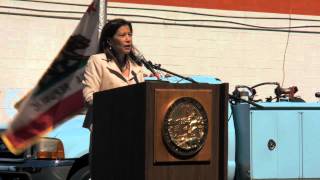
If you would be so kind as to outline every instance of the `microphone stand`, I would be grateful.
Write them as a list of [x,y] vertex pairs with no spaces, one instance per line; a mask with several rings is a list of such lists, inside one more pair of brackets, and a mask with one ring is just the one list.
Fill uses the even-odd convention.
[[[167,70],[163,68],[161,68],[161,64],[154,64],[150,61],[144,61],[145,66],[154,74],[156,74],[154,70],[152,69],[154,69],[165,72],[170,74],[181,78],[191,82],[194,83],[198,84],[200,83],[196,81],[189,77],[186,77],[175,73]],[[241,99],[236,97],[233,95],[229,94],[229,98],[235,100],[242,101],[252,105],[258,108],[264,108],[264,106],[262,106],[252,101],[248,100]]]
[[147,66],[152,67],[150,68],[154,69],[168,73],[174,76],[176,76],[185,80],[189,81],[193,83],[197,83],[198,85],[198,82],[189,77],[186,77],[175,73],[170,71],[163,68],[161,68],[161,64],[154,64],[150,61],[146,61],[147,65],[148,64]]

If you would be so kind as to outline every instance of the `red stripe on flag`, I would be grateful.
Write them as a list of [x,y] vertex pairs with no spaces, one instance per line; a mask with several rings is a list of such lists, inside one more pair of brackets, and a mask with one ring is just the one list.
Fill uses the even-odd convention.
[[8,134],[4,134],[5,137],[10,145],[7,144],[11,151],[18,153],[27,146],[28,146],[34,143],[36,139],[45,134],[50,130],[56,126],[60,124],[68,117],[72,115],[76,112],[79,112],[83,107],[84,103],[82,94],[81,90],[64,99],[55,105],[50,109],[33,120],[25,126],[22,127],[15,131]]
[[276,13],[289,14],[315,15],[320,15],[320,0],[231,0],[186,0],[178,0],[180,1],[165,0],[161,1],[157,0],[109,0],[112,2],[132,3],[143,4],[173,6],[183,7],[200,8],[212,9],[229,10],[249,11],[260,12]]

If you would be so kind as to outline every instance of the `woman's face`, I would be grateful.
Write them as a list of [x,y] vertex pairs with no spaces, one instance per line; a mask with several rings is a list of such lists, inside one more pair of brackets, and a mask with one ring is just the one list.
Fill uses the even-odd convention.
[[120,55],[125,55],[129,54],[132,48],[132,33],[128,25],[124,25],[119,28],[111,40],[111,45],[114,50]]

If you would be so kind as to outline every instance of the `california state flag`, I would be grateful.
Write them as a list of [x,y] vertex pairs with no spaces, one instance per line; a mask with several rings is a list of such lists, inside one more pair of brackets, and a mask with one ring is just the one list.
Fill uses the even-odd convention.
[[74,115],[83,109],[82,87],[81,82],[85,66],[89,56],[97,52],[98,46],[99,27],[101,27],[101,19],[105,20],[100,14],[105,15],[104,11],[99,11],[99,7],[103,7],[98,0],[94,0],[89,6],[77,27],[60,52],[36,86],[21,102],[18,108],[18,112],[9,126],[8,130],[1,134],[2,139],[12,153],[18,154],[36,142],[41,137],[73,115]]

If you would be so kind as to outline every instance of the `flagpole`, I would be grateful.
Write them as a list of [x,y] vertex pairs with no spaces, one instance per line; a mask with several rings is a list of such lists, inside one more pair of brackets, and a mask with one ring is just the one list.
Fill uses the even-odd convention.
[[106,23],[107,19],[106,15],[107,7],[107,0],[99,0],[99,6],[98,4],[99,10],[99,17],[98,32],[98,39],[100,38],[101,32],[105,23]]

